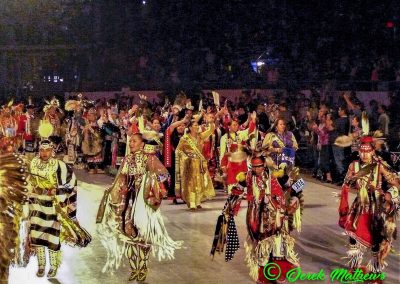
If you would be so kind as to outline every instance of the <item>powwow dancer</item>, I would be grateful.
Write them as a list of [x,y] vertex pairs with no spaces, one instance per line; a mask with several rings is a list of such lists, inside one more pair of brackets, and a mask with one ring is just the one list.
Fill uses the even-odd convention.
[[[202,149],[202,153],[204,157],[207,161],[209,173],[214,185],[216,184],[214,179],[216,175],[218,164],[218,150],[219,142],[221,137],[219,129],[218,130],[216,126],[213,132],[204,142]],[[224,112],[224,108],[215,114],[212,110],[210,106],[207,113],[203,115],[211,118],[207,119],[214,121]],[[201,132],[206,131],[209,126],[206,122],[201,127]]]
[[295,164],[295,153],[298,148],[298,144],[294,135],[291,131],[286,130],[286,121],[282,118],[278,118],[275,122],[275,130],[267,134],[266,135],[263,142],[263,148],[268,149],[271,153],[271,157],[276,164],[279,165],[282,163],[286,163],[289,167]]
[[85,102],[82,98],[81,94],[78,95],[78,100],[68,100],[65,104],[65,110],[68,111],[73,112],[72,116],[66,119],[65,143],[66,147],[66,155],[64,158],[64,162],[71,164],[76,164],[78,157],[78,151],[81,145],[82,141],[82,129],[84,128],[85,124],[84,118],[82,116]]
[[81,148],[85,159],[87,163],[88,170],[90,174],[100,173],[104,173],[103,166],[103,132],[97,121],[97,111],[93,106],[89,106],[86,115],[86,123],[82,133],[83,137]]
[[[221,215],[218,220],[211,255],[217,252],[223,252],[225,247],[225,260],[230,261],[239,247],[239,241],[234,219],[240,208],[240,204],[245,193],[247,193],[248,206],[246,218],[248,237],[245,243],[247,265],[250,269],[250,275],[258,284],[271,283],[283,283],[286,273],[292,268],[299,266],[299,261],[294,249],[295,240],[290,234],[293,229],[300,231],[301,225],[302,195],[302,179],[294,184],[294,181],[298,180],[298,169],[293,169],[288,175],[284,174],[283,169],[266,171],[266,160],[261,156],[252,158],[251,163],[252,169],[247,173],[240,173],[237,177],[237,183],[232,189]],[[271,262],[277,263],[281,270],[281,277],[276,282],[267,280],[264,275],[264,267]],[[272,160],[267,159],[269,166],[273,166]],[[272,268],[271,275],[277,275],[276,271]]]
[[[33,190],[30,200],[30,240],[37,256],[39,268],[37,274],[38,277],[43,277],[45,272],[46,260],[45,247],[49,250],[50,268],[47,277],[55,277],[58,269],[61,263],[61,241],[67,242],[73,245],[84,247],[91,241],[91,237],[85,230],[81,228],[76,220],[77,182],[75,175],[70,168],[64,162],[54,158],[55,152],[52,144],[49,140],[45,139],[40,142],[39,149],[39,155],[30,162],[30,170],[31,176],[30,180]],[[47,137],[53,132],[49,123],[44,122],[39,128],[39,132],[41,136]],[[42,134],[48,130],[47,135]]]
[[13,149],[10,151],[16,151],[18,148],[18,135],[17,137],[18,129],[18,122],[14,114],[12,109],[13,101],[11,101],[6,105],[2,106],[2,108],[0,111],[0,137],[3,141],[2,142],[7,144]]
[[189,131],[181,138],[176,150],[176,172],[175,185],[176,195],[180,197],[184,200],[191,211],[202,208],[201,203],[204,199],[209,199],[215,196],[215,192],[211,178],[208,169],[207,161],[202,154],[202,147],[204,142],[214,131],[214,124],[213,117],[208,117],[207,121],[210,125],[206,131],[199,133],[199,126],[197,121],[193,120],[189,123],[188,128]]
[[46,100],[46,104],[43,108],[44,116],[42,120],[46,121],[52,125],[52,132],[48,139],[52,142],[54,146],[54,150],[56,154],[61,154],[63,150],[63,142],[62,138],[63,134],[62,132],[63,128],[61,126],[61,120],[63,113],[60,107],[60,103],[58,99],[53,98],[50,102]]
[[[369,136],[361,138],[360,142],[359,153],[360,159],[352,162],[349,167],[345,180],[343,184],[339,209],[339,225],[345,229],[345,233],[350,237],[348,255],[349,260],[348,265],[353,271],[360,267],[372,273],[380,273],[387,265],[385,259],[390,251],[392,242],[395,237],[396,228],[395,219],[400,209],[399,186],[399,181],[398,177],[380,157],[376,156],[373,146],[373,138]],[[365,268],[362,265],[363,255],[368,249],[371,253],[372,257]],[[356,190],[356,196],[350,208],[348,202],[348,194],[350,189]],[[391,187],[387,190],[382,188],[382,183],[385,179]]]
[[131,274],[128,280],[144,281],[148,274],[148,262],[150,250],[153,249],[153,256],[157,255],[158,260],[166,259],[173,259],[175,250],[180,248],[182,243],[171,239],[167,233],[159,207],[166,192],[162,183],[168,179],[168,172],[156,156],[156,151],[154,145],[145,145],[141,134],[137,133],[132,135],[130,139],[130,153],[125,158],[112,186],[105,193],[101,202],[97,216],[98,230],[103,245],[107,251],[107,261],[102,271],[118,269],[125,253],[131,266]]
[[251,120],[248,129],[239,131],[239,122],[234,119],[230,121],[229,126],[229,131],[221,137],[220,146],[220,164],[223,172],[227,174],[226,181],[228,188],[228,194],[236,181],[236,177],[239,172],[247,171],[247,154],[244,150],[245,145],[246,146],[251,134],[256,130],[256,114],[255,112],[251,116]]
[[40,120],[35,113],[35,105],[30,104],[26,106],[26,113],[20,117],[20,127],[18,127],[18,131],[22,134],[22,140],[23,152],[29,157],[33,158],[34,154],[37,150],[37,144],[39,139],[37,131],[39,126]]

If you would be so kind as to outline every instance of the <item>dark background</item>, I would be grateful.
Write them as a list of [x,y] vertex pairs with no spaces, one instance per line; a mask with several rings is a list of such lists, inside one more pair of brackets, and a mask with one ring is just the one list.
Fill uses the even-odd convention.
[[[56,1],[30,0],[3,0],[0,4],[0,94],[4,96],[23,96],[27,94],[48,95],[70,91],[120,90],[124,86],[134,89],[167,89],[197,86],[208,88],[270,87],[265,79],[266,68],[277,68],[280,74],[278,84],[271,87],[306,88],[323,85],[328,80],[334,80],[338,88],[368,90],[373,64],[381,64],[380,80],[393,82],[399,66],[399,15],[400,1],[376,1],[366,0],[344,1],[302,1],[292,0],[246,1],[234,0],[230,1],[148,0],[144,2],[136,0]],[[250,62],[266,52],[270,63],[259,75],[251,69]],[[356,76],[351,76],[351,69],[357,66]],[[388,89],[396,89],[396,85],[388,85]]]

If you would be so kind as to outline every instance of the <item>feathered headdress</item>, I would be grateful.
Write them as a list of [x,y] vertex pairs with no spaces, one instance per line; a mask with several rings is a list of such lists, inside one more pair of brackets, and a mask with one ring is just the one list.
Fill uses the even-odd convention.
[[46,113],[50,108],[54,107],[58,109],[59,109],[60,105],[59,100],[55,98],[53,98],[50,102],[46,100],[45,99],[46,104],[43,109],[44,112]]
[[200,113],[203,109],[203,100],[200,100],[199,105],[199,109],[198,109]]
[[28,200],[27,191],[28,193],[28,185],[26,181],[27,175],[27,166],[22,156],[14,154],[9,154],[5,155],[0,155],[0,213],[0,236],[1,234],[0,243],[1,260],[0,265],[0,283],[8,283],[8,269],[12,261],[21,261],[17,256],[18,248],[18,244],[23,245],[23,240],[19,238],[19,232],[23,231],[21,226],[21,222],[23,209],[22,205]]
[[24,108],[24,104],[22,103],[21,103],[17,104],[17,105],[13,107],[13,110],[18,113],[21,113],[22,112]]
[[83,99],[83,95],[80,93],[79,93],[76,100],[68,100],[65,104],[65,110],[68,111],[79,111],[83,109],[87,110],[93,107],[94,107],[95,103],[94,101]]
[[82,106],[82,101],[76,100],[68,100],[65,104],[65,110],[68,111],[78,111],[82,109],[83,105]]
[[352,145],[354,137],[346,135],[342,135],[338,137],[337,137],[334,143],[334,145],[338,146],[339,147],[344,147],[342,148],[348,147]]
[[176,97],[174,102],[173,107],[177,107],[179,109],[180,107],[180,110],[184,108],[186,104],[187,97],[185,93],[182,90]]
[[384,136],[381,130],[377,130],[373,132],[370,131],[369,121],[367,113],[365,111],[362,113],[361,122],[361,128],[362,130],[361,137],[355,137],[346,135],[342,135],[337,138],[333,144],[339,147],[350,147],[355,139],[360,139],[360,141],[365,137],[369,137],[371,138],[371,142],[382,141],[384,140],[383,136]]
[[365,111],[363,113],[362,111],[361,123],[362,129],[362,133],[363,137],[365,135],[369,135],[370,133],[369,121],[367,113]]
[[84,111],[83,112],[83,116],[86,120],[88,114],[96,114],[97,112],[96,106],[94,101],[86,100],[82,100],[82,106]]
[[40,125],[38,129],[39,134],[41,138],[46,139],[53,133],[54,128],[52,124],[49,121],[45,120],[41,120],[40,123]]

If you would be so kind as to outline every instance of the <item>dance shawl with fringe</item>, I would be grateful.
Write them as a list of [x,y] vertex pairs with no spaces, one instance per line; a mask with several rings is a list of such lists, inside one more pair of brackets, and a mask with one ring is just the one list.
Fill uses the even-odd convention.
[[[138,153],[132,153],[127,156],[123,162],[112,186],[105,192],[99,208],[97,217],[98,231],[101,241],[107,252],[107,260],[103,268],[103,272],[116,270],[120,265],[124,254],[126,255],[127,250],[130,245],[140,242],[151,245],[153,254],[160,261],[164,259],[173,259],[175,250],[181,248],[182,242],[172,240],[168,234],[159,207],[163,194],[162,186],[160,187],[161,182],[167,179],[167,171],[155,155],[148,155],[139,153],[144,160],[143,168],[140,169],[134,168]],[[130,191],[134,196],[127,215],[121,216],[127,212],[121,208],[129,204],[124,204],[123,189]],[[125,225],[122,223],[125,217],[125,224],[129,223],[134,226],[137,231],[137,235],[130,235],[123,229]],[[134,177],[128,174],[132,170],[139,174]]]

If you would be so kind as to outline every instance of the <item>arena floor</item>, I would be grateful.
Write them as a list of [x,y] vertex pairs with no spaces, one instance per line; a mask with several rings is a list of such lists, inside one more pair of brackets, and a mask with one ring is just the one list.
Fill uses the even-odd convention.
[[[186,205],[172,205],[170,200],[165,200],[161,208],[167,228],[171,237],[177,240],[183,240],[185,248],[176,252],[176,260],[159,262],[153,258],[150,259],[149,276],[144,283],[155,284],[165,283],[182,284],[186,283],[195,284],[221,284],[226,283],[235,284],[254,283],[248,275],[248,270],[244,262],[244,252],[243,243],[246,237],[245,220],[246,202],[243,202],[241,211],[236,219],[241,247],[231,262],[225,263],[223,255],[217,255],[212,261],[209,254],[211,247],[216,221],[223,207],[226,197],[221,191],[214,200],[205,203],[203,210],[196,212],[189,212]],[[91,176],[79,169],[76,173],[80,179],[78,196],[78,217],[81,224],[93,235],[93,242],[86,248],[82,249],[63,246],[63,261],[56,279],[36,278],[37,263],[36,259],[32,258],[27,268],[11,268],[9,284],[60,283],[64,284],[81,283],[87,284],[96,283],[128,283],[129,267],[127,260],[115,275],[103,274],[101,271],[105,261],[106,253],[96,236],[95,217],[103,191],[111,184],[112,178],[105,175]],[[337,198],[333,197],[332,192],[339,192],[339,187],[329,187],[309,180],[306,185],[305,192],[306,205],[303,220],[302,232],[294,234],[297,239],[296,248],[300,258],[302,271],[316,273],[324,269],[328,279],[321,281],[296,281],[296,283],[333,283],[329,280],[329,274],[333,269],[342,267],[345,261],[341,259],[345,254],[347,237],[343,235],[337,224]],[[394,246],[397,255],[391,254],[387,260],[389,266],[386,270],[386,278],[384,282],[389,284],[400,283],[400,243],[398,239]],[[363,261],[368,261],[367,256]]]

